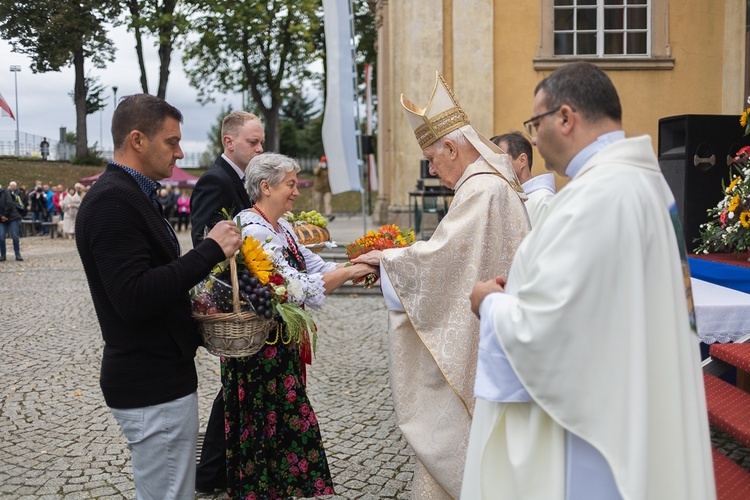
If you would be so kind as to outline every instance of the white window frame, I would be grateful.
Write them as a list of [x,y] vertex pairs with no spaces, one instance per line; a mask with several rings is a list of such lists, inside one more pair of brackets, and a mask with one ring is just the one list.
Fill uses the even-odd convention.
[[[553,70],[571,60],[585,60],[593,62],[604,69],[672,69],[674,64],[668,40],[668,0],[647,0],[647,54],[604,54],[604,0],[597,0],[597,54],[573,55],[554,55],[554,43],[555,39],[554,22],[555,9],[554,0],[540,0],[540,41],[534,63],[535,70]],[[575,29],[569,32],[575,33]]]

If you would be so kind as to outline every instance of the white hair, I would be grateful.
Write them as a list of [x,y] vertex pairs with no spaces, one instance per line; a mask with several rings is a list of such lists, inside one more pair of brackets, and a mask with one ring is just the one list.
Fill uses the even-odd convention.
[[260,187],[261,181],[265,180],[273,187],[283,180],[287,173],[292,171],[299,172],[301,168],[298,163],[289,157],[281,154],[273,153],[263,153],[252,158],[245,171],[245,186],[251,200],[257,201],[260,194]]

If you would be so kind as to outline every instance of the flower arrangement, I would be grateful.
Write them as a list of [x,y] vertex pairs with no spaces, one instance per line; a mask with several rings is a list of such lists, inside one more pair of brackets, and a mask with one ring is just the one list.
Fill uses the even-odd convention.
[[[397,225],[385,225],[380,227],[377,231],[370,230],[366,234],[350,244],[346,246],[347,256],[350,260],[373,250],[382,250],[408,246],[415,242],[415,235],[412,229],[402,230]],[[364,281],[364,288],[371,288],[377,280],[377,275],[371,274],[354,281],[354,285]]]
[[[746,146],[740,149],[735,157],[730,172],[731,180],[727,186],[722,183],[724,197],[717,205],[707,211],[712,220],[700,225],[700,238],[696,253],[727,252],[741,253],[750,249],[750,147]],[[750,126],[747,122],[750,111],[749,106],[743,113],[740,120],[741,125],[745,127],[746,135],[750,134]]]
[[[303,283],[308,276],[303,273],[291,273],[289,266],[282,265],[280,257],[274,258],[274,253],[266,248],[271,238],[262,242],[250,236],[245,236],[240,250],[236,256],[237,273],[241,311],[252,311],[259,317],[269,320],[278,316],[286,325],[286,336],[281,333],[281,326],[277,325],[275,338],[269,338],[267,344],[274,344],[280,341],[284,343],[305,343],[310,334],[312,342],[312,351],[315,351],[317,339],[317,328],[310,314],[302,306],[318,311],[323,306],[324,287],[311,282]],[[226,261],[216,265],[207,278],[193,289],[193,313],[200,315],[233,312],[233,294],[229,263]]]

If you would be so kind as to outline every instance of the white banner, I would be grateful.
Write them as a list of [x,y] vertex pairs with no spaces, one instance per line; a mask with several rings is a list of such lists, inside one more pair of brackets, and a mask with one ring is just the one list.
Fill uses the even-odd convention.
[[323,0],[326,47],[326,66],[327,88],[325,110],[322,131],[322,138],[328,165],[331,190],[333,194],[349,191],[362,191],[358,163],[358,155],[355,110],[356,102],[354,94],[354,85],[355,79],[352,49],[351,17],[349,0]]

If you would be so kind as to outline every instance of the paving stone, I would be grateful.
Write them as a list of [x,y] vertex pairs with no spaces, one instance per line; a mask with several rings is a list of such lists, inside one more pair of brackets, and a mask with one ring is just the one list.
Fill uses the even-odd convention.
[[[3,278],[0,296],[3,312],[0,358],[0,497],[19,499],[131,499],[135,497],[130,456],[124,437],[103,400],[99,386],[99,372],[103,343],[82,267],[72,240],[31,237],[20,240],[25,262],[5,261],[0,268]],[[308,374],[308,392],[319,419],[337,494],[331,498],[408,498],[414,457],[400,434],[394,418],[387,373],[387,320],[382,295],[339,293],[327,297],[328,307],[315,315],[320,332],[318,351]],[[205,428],[213,399],[220,388],[219,359],[200,348],[195,359],[199,375],[199,413],[201,428]],[[183,248],[190,249],[189,234],[179,233]],[[42,307],[30,309],[28,300],[31,296]],[[199,497],[224,500],[225,494]],[[44,281],[45,287],[32,286]]]

